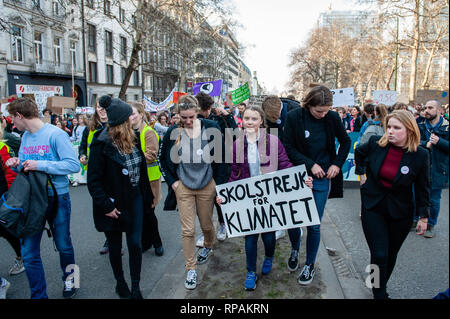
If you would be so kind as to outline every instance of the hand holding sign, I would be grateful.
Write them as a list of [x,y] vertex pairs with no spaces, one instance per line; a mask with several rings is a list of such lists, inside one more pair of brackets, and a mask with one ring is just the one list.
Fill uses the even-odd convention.
[[271,173],[216,186],[217,195],[216,202],[221,205],[224,216],[228,237],[234,237],[279,230],[320,224],[320,222],[311,189],[312,185],[312,177],[307,177],[306,166],[303,165]]

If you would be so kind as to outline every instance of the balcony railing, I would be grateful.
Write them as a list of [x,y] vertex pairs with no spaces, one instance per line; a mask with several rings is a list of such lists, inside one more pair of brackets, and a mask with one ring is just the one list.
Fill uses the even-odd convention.
[[[54,74],[71,75],[72,73],[72,64],[70,63],[59,63],[59,65],[55,65],[55,61],[43,60],[42,63],[33,63],[32,66],[32,71],[40,73],[47,73]],[[84,71],[79,67],[74,67],[74,68],[73,72],[75,76],[77,73],[81,73]]]

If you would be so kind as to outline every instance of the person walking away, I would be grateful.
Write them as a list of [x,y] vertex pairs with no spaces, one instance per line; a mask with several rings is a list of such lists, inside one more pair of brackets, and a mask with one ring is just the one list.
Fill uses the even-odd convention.
[[[220,128],[215,122],[209,120],[197,118],[199,107],[198,99],[191,95],[184,95],[179,98],[178,103],[180,118],[180,126],[176,125],[171,126],[165,135],[160,151],[159,160],[161,168],[169,189],[168,201],[174,201],[170,198],[175,194],[179,212],[182,234],[182,244],[186,264],[185,268],[187,272],[185,287],[189,289],[195,289],[197,285],[197,264],[205,263],[209,258],[213,249],[215,233],[212,217],[216,191],[214,187],[227,181],[227,170],[223,158],[216,159],[214,149],[221,146],[223,155],[224,143]],[[197,215],[204,237],[204,248],[200,249],[196,260],[195,255],[195,223]],[[210,149],[211,144],[215,146]]]
[[[333,93],[325,86],[315,86],[308,93],[302,101],[302,107],[288,113],[285,128],[285,133],[284,146],[291,162],[294,166],[305,164],[309,175],[313,177],[313,193],[320,221],[323,215],[326,204],[328,198],[343,198],[343,177],[341,169],[347,158],[351,142],[339,116],[336,112],[329,112],[333,101]],[[306,262],[298,277],[299,284],[306,285],[311,284],[315,273],[314,266],[320,242],[320,225],[307,226],[306,253]],[[287,230],[291,243],[291,254],[288,260],[288,268],[294,272],[298,266],[298,252],[300,248],[301,235],[299,227]],[[335,143],[336,137],[340,145],[337,154]]]
[[[41,171],[50,175],[53,181],[56,191],[55,195],[50,187],[48,200],[50,210],[57,197],[58,208],[54,223],[54,240],[60,256],[60,263],[62,271],[62,279],[64,284],[63,293],[63,298],[73,298],[76,292],[73,279],[67,279],[72,272],[68,272],[69,266],[75,264],[74,250],[72,244],[70,233],[71,202],[70,202],[68,174],[77,173],[80,168],[74,151],[71,145],[68,135],[51,124],[43,123],[39,118],[38,108],[35,102],[28,98],[19,98],[10,103],[7,108],[12,117],[14,124],[19,130],[24,131],[18,157],[11,158],[4,164],[11,168],[27,171]],[[21,250],[26,272],[29,282],[31,293],[31,298],[47,298],[45,274],[40,254],[40,244],[42,236],[42,232],[36,235],[23,238],[21,242]]]
[[[239,180],[260,175],[291,167],[293,167],[287,156],[284,148],[280,140],[274,135],[268,134],[264,128],[265,114],[261,108],[254,106],[249,106],[244,110],[243,119],[243,123],[244,135],[235,141],[233,145],[233,155],[232,172],[228,182]],[[260,234],[245,235],[245,245],[247,272],[244,285],[245,289],[250,291],[255,289],[258,277],[256,273],[257,251],[257,244]],[[271,272],[276,243],[275,231],[261,233],[265,251],[265,255],[261,270],[261,275],[266,275]],[[312,178],[310,178],[305,182],[312,188]],[[221,199],[217,195],[216,202],[221,205]]]
[[[425,238],[433,238],[435,235],[434,227],[436,226],[440,210],[440,204],[442,189],[447,188],[449,180],[449,121],[441,116],[442,108],[441,102],[434,100],[426,102],[424,115],[425,120],[418,124],[421,138],[421,146],[425,147],[429,152],[431,168],[430,207],[430,215],[428,220],[427,229],[424,235]],[[414,216],[414,222],[413,227],[417,224],[419,216]]]
[[356,174],[360,176],[362,211],[361,219],[363,230],[370,252],[370,263],[378,268],[379,278],[373,285],[372,290],[374,299],[388,299],[387,284],[394,269],[398,253],[410,230],[413,220],[413,206],[415,201],[416,213],[420,217],[417,227],[417,232],[420,236],[427,230],[427,219],[429,215],[429,156],[427,151],[419,145],[420,141],[420,133],[416,121],[410,111],[394,111],[386,117],[385,124],[386,132],[382,137],[372,136],[367,143],[359,144],[355,151]]
[[131,116],[131,122],[133,128],[139,136],[140,140],[140,145],[146,159],[147,171],[151,189],[153,194],[153,201],[150,214],[145,214],[143,222],[142,251],[144,252],[153,246],[155,249],[155,255],[162,256],[164,252],[158,226],[158,221],[155,214],[155,208],[161,199],[161,174],[157,160],[157,156],[159,149],[159,135],[148,124],[145,109],[143,104],[139,102],[131,102],[131,105],[133,112]]
[[[116,292],[120,298],[129,299],[142,299],[140,288],[140,281],[142,258],[142,248],[141,244],[142,232],[143,214],[150,213],[153,201],[153,197],[148,178],[145,157],[140,147],[138,138],[132,128],[130,117],[132,113],[132,109],[130,105],[119,99],[105,95],[100,98],[99,105],[106,110],[108,117],[108,125],[93,140],[89,156],[88,189],[93,201],[93,216],[96,229],[100,232],[104,232],[109,244],[109,258],[116,282]],[[124,278],[121,253],[123,232],[125,232],[129,254],[129,265],[132,287],[131,292]]]

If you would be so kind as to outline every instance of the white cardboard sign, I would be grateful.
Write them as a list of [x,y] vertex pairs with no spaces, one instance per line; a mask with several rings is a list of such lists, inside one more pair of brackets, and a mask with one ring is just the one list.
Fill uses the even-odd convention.
[[279,230],[302,227],[321,224],[320,222],[312,191],[304,182],[308,177],[305,165],[294,167],[216,186],[217,195],[222,199],[222,210],[226,226],[228,237],[236,237]]
[[372,98],[375,104],[384,104],[387,106],[391,106],[395,104],[397,100],[397,92],[395,91],[381,90],[376,90],[372,91]]
[[354,89],[352,88],[340,88],[342,89],[337,89],[331,90],[333,94],[333,107],[344,106],[351,106],[355,105],[355,100]]

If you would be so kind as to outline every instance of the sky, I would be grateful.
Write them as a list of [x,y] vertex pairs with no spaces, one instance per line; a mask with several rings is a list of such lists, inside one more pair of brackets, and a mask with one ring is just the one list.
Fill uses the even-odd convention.
[[320,13],[328,10],[331,2],[331,10],[355,10],[356,7],[353,0],[234,0],[236,12],[235,16],[244,27],[237,29],[235,35],[238,41],[246,47],[243,58],[244,63],[249,67],[252,72],[256,71],[259,82],[263,84],[270,93],[279,94],[288,89],[286,85],[289,80],[289,55],[292,50],[302,45],[306,40],[309,33],[317,23]]

